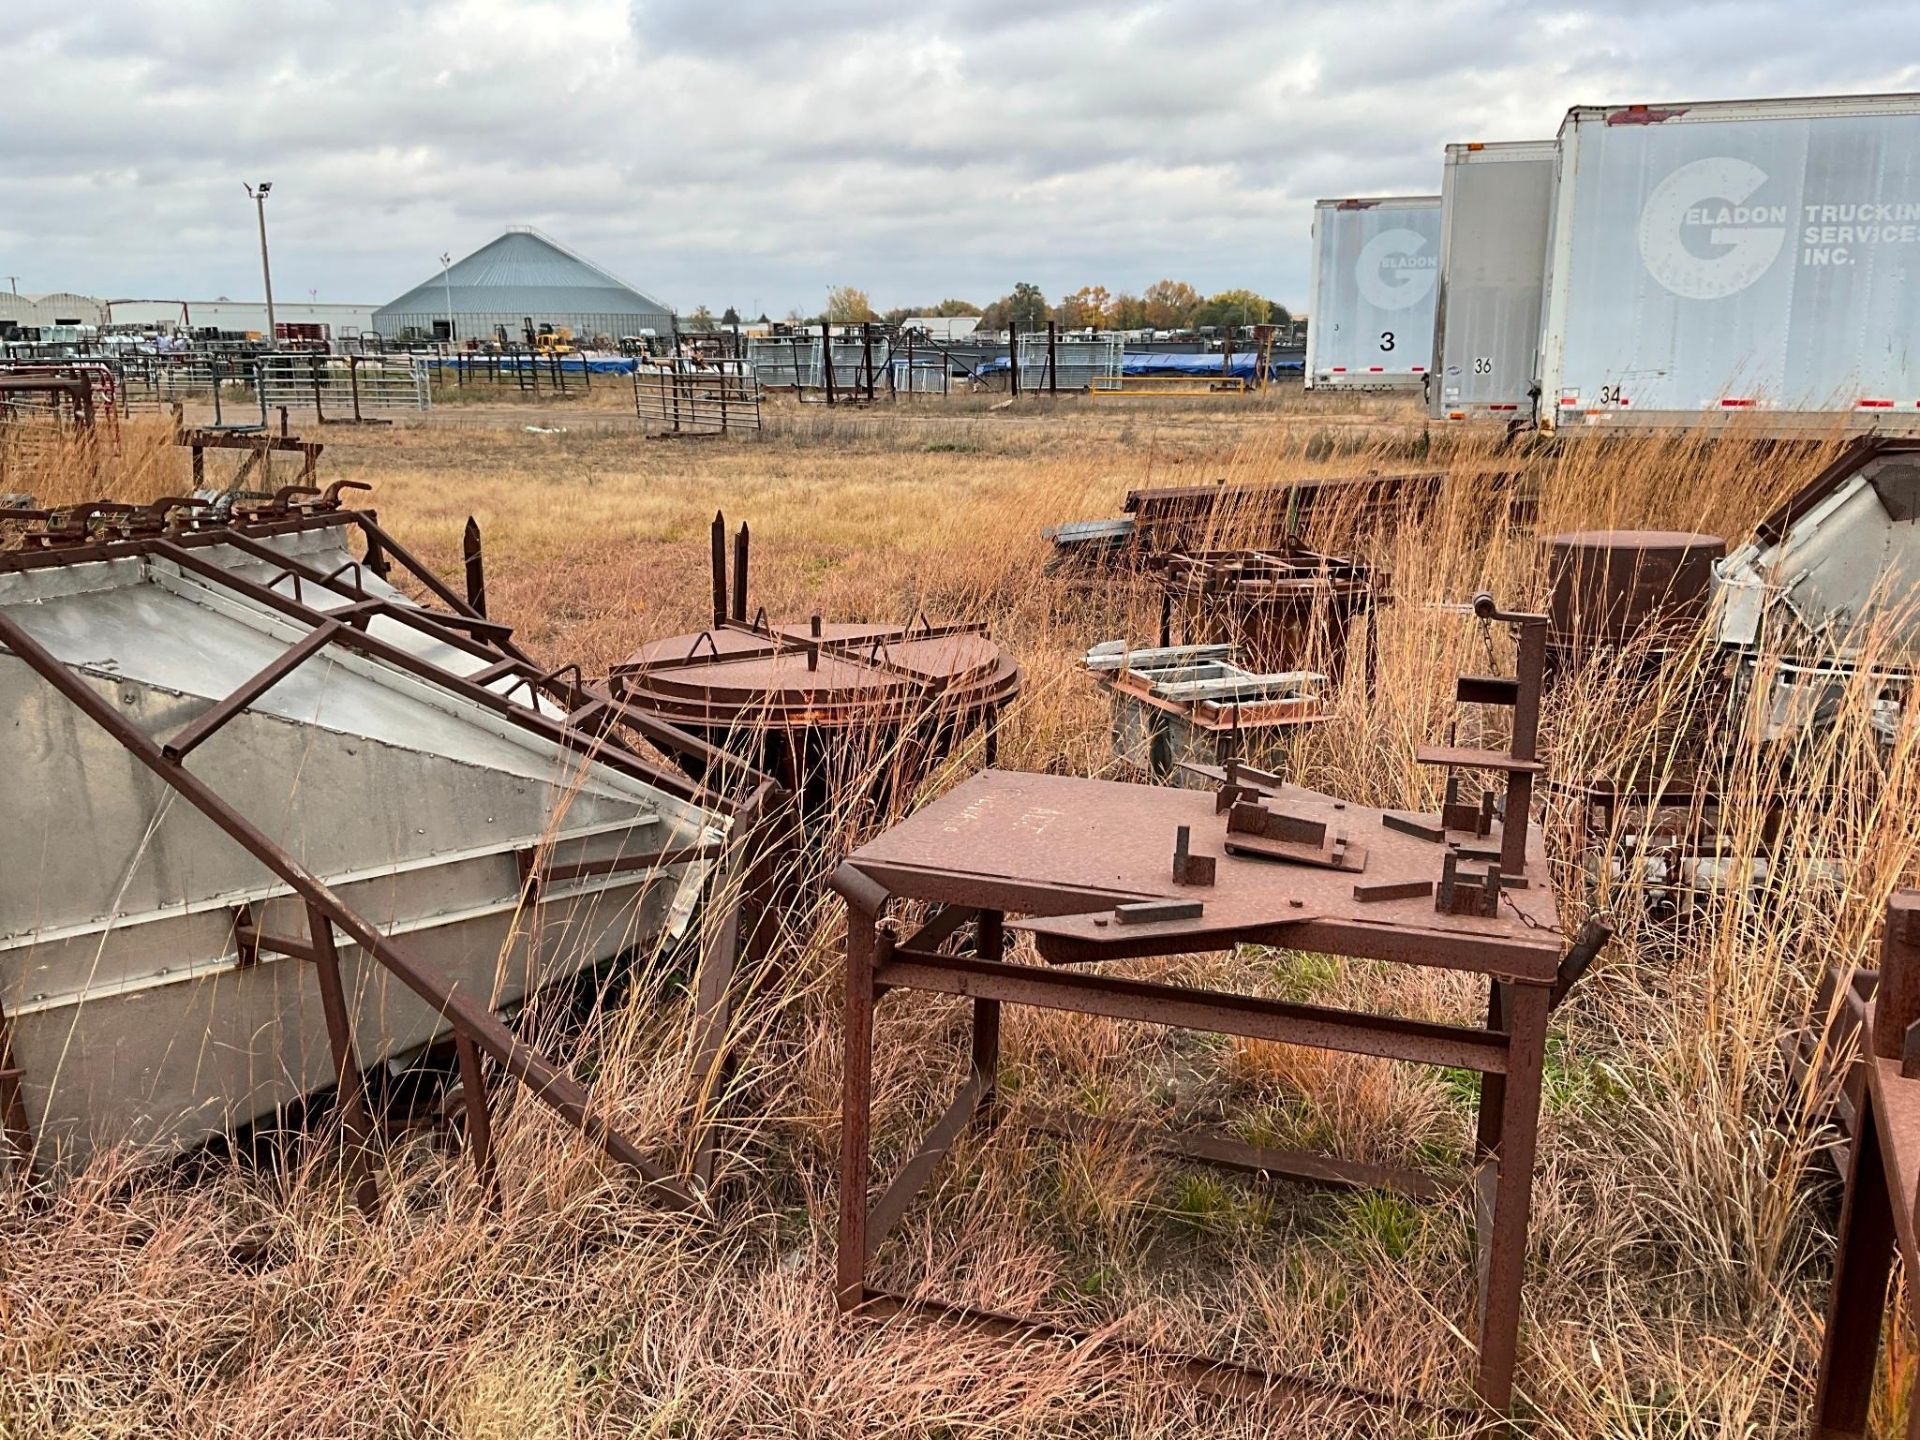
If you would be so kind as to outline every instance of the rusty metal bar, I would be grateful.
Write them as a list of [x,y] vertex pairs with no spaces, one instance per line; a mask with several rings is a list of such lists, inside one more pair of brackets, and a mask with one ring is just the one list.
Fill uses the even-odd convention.
[[1521,1295],[1544,1063],[1549,993],[1536,985],[1508,988],[1508,1045],[1494,1158],[1497,1164],[1489,1225],[1482,1228],[1481,1309],[1478,1339],[1479,1362],[1474,1391],[1488,1408],[1503,1416],[1510,1411],[1517,1353]]
[[991,1078],[977,1069],[970,1069],[948,1106],[911,1157],[905,1162],[880,1198],[868,1207],[865,1249],[869,1260],[909,1207],[967,1126],[973,1122],[991,1090]]
[[351,1012],[347,1003],[331,923],[322,908],[310,903],[306,908],[311,954],[328,1032],[348,1153],[348,1162],[355,1202],[362,1213],[371,1218],[378,1213],[378,1190],[372,1171],[371,1143],[373,1130],[353,1035]]
[[1874,1005],[1870,1050],[1875,1057],[1900,1063],[1903,1078],[1915,1078],[1920,1072],[1920,1033],[1914,1028],[1920,1020],[1920,892],[1898,892],[1888,901],[1881,953],[1880,977]]
[[876,967],[874,981],[886,989],[902,988],[976,997],[1144,1023],[1213,1032],[1504,1075],[1509,1065],[1506,1036],[1478,1029],[1384,1016],[1365,1016],[1328,1008],[1090,973],[1001,965],[959,957],[931,956],[897,948],[889,961]]
[[901,945],[922,953],[933,953],[962,927],[981,913],[972,907],[949,905],[941,908]]
[[1368,1421],[1377,1425],[1382,1416],[1478,1418],[1469,1410],[1405,1397],[1390,1397],[1309,1377],[1271,1372],[1222,1360],[1171,1352],[1150,1344],[1117,1338],[1102,1330],[1097,1336],[1082,1330],[921,1297],[909,1297],[882,1290],[866,1289],[851,1307],[867,1318],[918,1317],[962,1327],[997,1338],[1071,1343],[1077,1347],[1101,1347],[1146,1363],[1207,1394],[1268,1402],[1277,1399],[1314,1405],[1314,1416]]
[[388,939],[313,874],[198,777],[166,757],[162,750],[10,618],[0,613],[0,641],[147,768],[349,936],[357,945],[461,1030],[544,1103],[616,1161],[638,1172],[657,1196],[689,1208],[697,1204],[694,1195],[653,1163],[623,1134],[594,1112],[587,1091],[544,1057],[527,1047],[482,1003],[444,982],[432,969],[416,960],[404,945]]
[[[627,747],[603,742],[527,706],[522,705],[397,646],[350,627],[338,633],[337,642],[456,693],[573,752],[592,758],[698,804],[707,793],[678,773],[654,764]],[[287,616],[313,625],[332,617],[261,585],[237,577],[169,540],[150,541],[151,550],[204,577],[227,586]],[[621,719],[653,737],[648,727],[658,731],[667,747],[698,750],[701,742],[649,717],[625,717]],[[414,616],[394,613],[400,607],[388,607],[382,611],[391,618],[407,620],[425,633],[485,659],[497,654],[450,631],[436,635],[437,626],[420,627]]]
[[467,1144],[478,1181],[496,1209],[501,1205],[501,1193],[494,1159],[491,1122],[487,1100],[481,1054],[474,1041],[464,1034],[456,1032],[455,1041],[465,1115]]
[[476,518],[470,515],[463,530],[462,547],[468,605],[477,616],[486,617],[486,587],[481,533]]
[[1129,1149],[1172,1155],[1231,1171],[1273,1177],[1333,1189],[1390,1190],[1421,1202],[1438,1201],[1449,1192],[1426,1173],[1409,1169],[1341,1159],[1301,1150],[1281,1150],[1247,1143],[1215,1131],[1170,1132],[1154,1126],[1054,1110],[1045,1110],[1022,1117],[1030,1127],[1081,1141],[1117,1141]]
[[314,628],[236,689],[186,725],[161,747],[168,760],[179,762],[272,688],[333,641],[345,628],[338,620],[328,620]]
[[866,907],[863,900],[847,894],[846,977],[844,1027],[843,1103],[841,1133],[840,1202],[837,1225],[836,1295],[841,1310],[852,1310],[866,1298],[865,1274],[868,1259],[870,1138],[876,963],[890,958],[891,937],[877,930],[877,909]]

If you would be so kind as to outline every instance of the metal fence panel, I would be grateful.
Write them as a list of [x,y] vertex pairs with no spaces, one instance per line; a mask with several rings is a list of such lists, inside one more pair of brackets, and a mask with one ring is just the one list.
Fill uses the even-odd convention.
[[359,418],[365,411],[427,410],[431,403],[428,367],[417,357],[385,356],[333,356],[313,354],[277,354],[260,357],[257,363],[258,387],[266,408],[313,409],[322,418]]
[[1125,343],[1120,336],[1056,338],[1052,345],[1053,374],[1049,377],[1049,337],[1043,330],[1021,334],[1017,339],[1021,389],[1031,391],[1046,389],[1090,390],[1097,381],[1117,378],[1121,372]]
[[676,434],[722,434],[756,431],[760,428],[760,382],[748,361],[725,361],[702,364],[683,361],[668,365],[641,365],[633,373],[636,412],[643,421]]

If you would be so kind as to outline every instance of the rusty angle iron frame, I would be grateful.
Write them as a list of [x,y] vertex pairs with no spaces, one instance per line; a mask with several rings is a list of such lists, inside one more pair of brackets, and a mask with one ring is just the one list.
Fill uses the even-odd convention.
[[[1861,1006],[1860,1089],[1840,1221],[1838,1249],[1808,1434],[1818,1440],[1866,1435],[1893,1261],[1897,1255],[1909,1278],[1905,1292],[1908,1323],[1920,1325],[1920,1294],[1912,1280],[1920,1271],[1920,890],[1897,891],[1888,901],[1877,992]],[[1905,1432],[1910,1440],[1920,1437],[1920,1404],[1910,1405]]]
[[[1475,1394],[1484,1412],[1511,1415],[1530,1200],[1549,1014],[1585,972],[1611,932],[1595,918],[1563,949],[1539,835],[1528,828],[1546,617],[1502,612],[1483,594],[1475,612],[1519,627],[1520,675],[1461,677],[1462,701],[1515,709],[1512,750],[1423,749],[1423,764],[1507,772],[1506,816],[1456,800],[1431,819],[1349,804],[1235,765],[1219,775],[1220,793],[987,770],[852,854],[831,881],[848,906],[837,1300],[846,1312],[940,1316],[1004,1335],[1087,1338],[1070,1328],[886,1290],[869,1283],[870,1261],[963,1133],[992,1131],[1007,1116],[997,1092],[1002,1006],[1023,1005],[1473,1070],[1483,1076],[1473,1153],[1480,1316]],[[1098,961],[1230,950],[1242,943],[1280,945],[1482,975],[1489,981],[1485,1028],[1428,1022],[1101,974]],[[868,1196],[875,1025],[881,999],[895,990],[967,997],[972,1009],[968,1072],[951,1103],[876,1201]],[[1127,1126],[1129,1136],[1202,1163],[1333,1187],[1386,1188],[1431,1198],[1438,1185],[1423,1173],[1256,1146],[1220,1134],[1172,1135]],[[1440,1411],[1452,1408],[1131,1345],[1208,1388]],[[896,899],[936,906],[917,933],[899,940],[884,911]],[[1008,914],[1036,939],[1041,965],[1006,960]],[[945,954],[941,948],[971,923],[973,955]],[[1103,1123],[1075,1117],[1040,1123],[1071,1134]],[[1463,861],[1487,866],[1470,880]],[[1347,843],[1366,828],[1366,849]]]
[[[695,1071],[711,1089],[723,1068],[731,981],[752,916],[769,858],[756,849],[783,798],[780,789],[735,758],[581,683],[576,666],[544,670],[513,641],[511,627],[486,619],[380,526],[373,511],[341,507],[340,491],[371,487],[342,480],[322,491],[293,485],[225,525],[197,525],[198,502],[169,498],[141,507],[92,502],[54,512],[0,512],[0,518],[46,519],[53,538],[39,548],[0,552],[0,572],[128,558],[163,560],[310,628],[287,652],[168,740],[159,742],[131,724],[10,618],[0,613],[0,647],[29,667],[158,778],[258,860],[306,904],[307,936],[266,935],[243,920],[236,936],[243,945],[315,964],[360,1206],[370,1210],[375,1199],[366,1143],[371,1131],[339,970],[335,929],[447,1018],[454,1029],[472,1159],[483,1184],[493,1190],[493,1164],[481,1057],[489,1058],[608,1156],[639,1175],[654,1198],[677,1207],[698,1208],[713,1174],[716,1140],[709,1120],[696,1137],[691,1183],[652,1160],[595,1109],[586,1089],[513,1033],[486,1005],[449,987],[402,942],[386,936],[185,764],[192,750],[298,666],[330,645],[340,645],[474,702],[567,752],[605,764],[690,802],[732,816],[735,847],[749,869],[747,890],[701,955],[695,1000],[701,1017]],[[328,528],[357,529],[365,545],[365,568],[384,578],[396,563],[446,608],[436,611],[370,594],[353,566],[328,575],[263,543],[273,536]],[[367,632],[374,617],[404,624],[427,638],[492,663],[464,676]],[[0,1129],[16,1155],[30,1156],[33,1139],[0,1013]],[[669,754],[702,752],[715,775],[751,791],[738,802],[656,763],[617,732],[628,729]],[[236,575],[195,552],[218,544],[280,568],[265,585]],[[629,869],[697,858],[685,852],[617,858],[608,864]],[[326,611],[304,603],[306,586],[348,602]],[[537,864],[522,858],[528,887],[542,883]],[[537,708],[542,699],[568,707],[564,720]],[[506,695],[486,687],[509,676],[515,683]],[[524,687],[529,704],[508,698]]]

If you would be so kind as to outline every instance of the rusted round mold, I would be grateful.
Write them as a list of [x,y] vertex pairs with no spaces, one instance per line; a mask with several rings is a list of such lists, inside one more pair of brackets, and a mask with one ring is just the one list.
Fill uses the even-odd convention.
[[821,625],[817,637],[809,624],[753,627],[732,623],[696,634],[671,637],[643,646],[613,672],[616,693],[627,703],[671,719],[723,731],[755,726],[843,729],[901,723],[933,712],[959,718],[994,710],[1017,694],[1022,676],[1017,663],[979,627],[843,623]]
[[615,668],[610,683],[618,699],[745,756],[789,785],[810,809],[827,803],[837,789],[863,773],[872,774],[882,800],[949,753],[961,735],[985,727],[990,759],[999,709],[1018,694],[1022,677],[1018,663],[978,625],[933,625],[922,620],[908,626],[885,623],[771,625],[730,622],[702,632],[651,642]]
[[1726,555],[1722,537],[1690,532],[1642,530],[1603,530],[1559,534],[1549,539],[1549,639],[1557,648],[1614,647],[1644,641],[1657,646],[1677,641],[1702,622],[1710,599],[1714,564]]

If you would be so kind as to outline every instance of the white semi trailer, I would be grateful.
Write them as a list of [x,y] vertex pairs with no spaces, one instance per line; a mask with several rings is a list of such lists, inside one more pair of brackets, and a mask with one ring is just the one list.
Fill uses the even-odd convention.
[[1304,384],[1309,388],[1420,388],[1431,365],[1435,288],[1439,272],[1440,196],[1330,199],[1315,202]]
[[1541,341],[1542,426],[1693,424],[1705,416],[1759,414],[1767,430],[1920,427],[1920,95],[1573,108],[1561,126],[1559,171]]
[[1428,390],[1431,417],[1449,421],[1533,419],[1542,300],[1555,192],[1557,142],[1543,141],[1447,145],[1442,187],[1440,263],[1432,350],[1436,377]]

